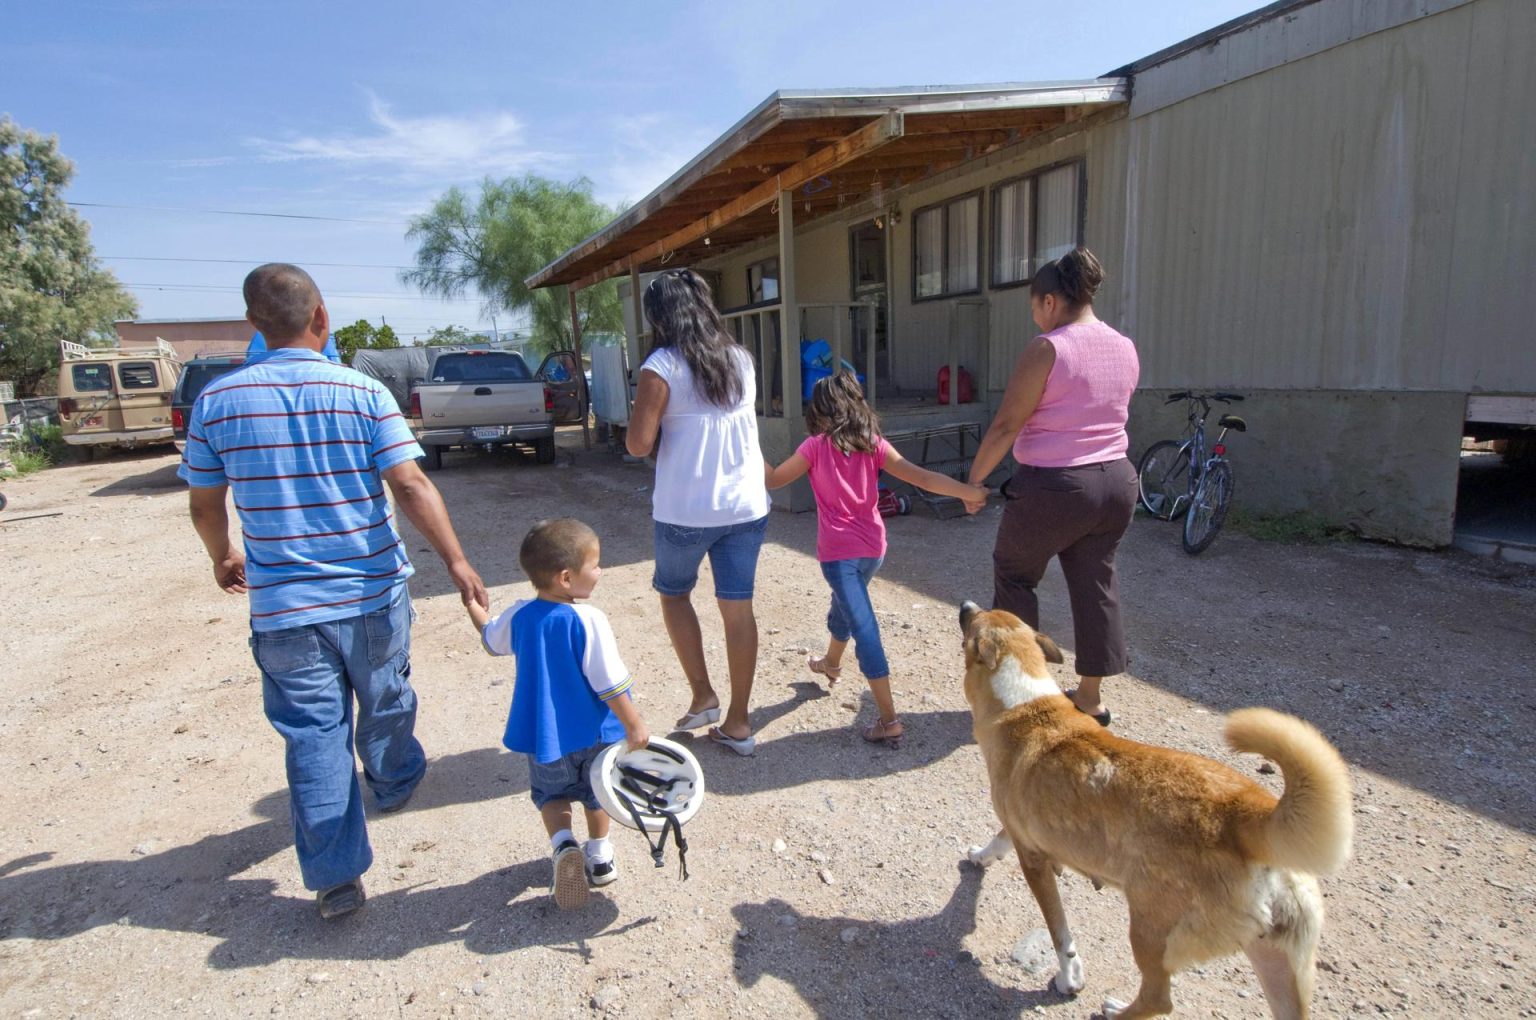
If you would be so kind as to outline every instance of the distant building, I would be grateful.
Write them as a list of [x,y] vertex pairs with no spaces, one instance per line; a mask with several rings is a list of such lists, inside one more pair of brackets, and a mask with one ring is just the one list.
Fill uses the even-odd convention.
[[157,337],[163,339],[173,347],[183,362],[199,355],[244,352],[255,330],[245,318],[208,320],[202,319],[124,320],[114,323],[122,346],[153,345]]

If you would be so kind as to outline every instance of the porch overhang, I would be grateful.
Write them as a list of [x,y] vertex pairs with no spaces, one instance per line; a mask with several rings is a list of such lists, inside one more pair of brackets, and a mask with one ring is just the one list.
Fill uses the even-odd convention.
[[688,264],[776,236],[780,226],[776,208],[781,194],[793,192],[796,224],[812,221],[853,203],[883,196],[1037,134],[1061,129],[1098,109],[1129,101],[1128,79],[1113,77],[1079,81],[969,86],[776,92],[640,202],[525,281],[531,289],[567,284],[578,290],[618,275]]

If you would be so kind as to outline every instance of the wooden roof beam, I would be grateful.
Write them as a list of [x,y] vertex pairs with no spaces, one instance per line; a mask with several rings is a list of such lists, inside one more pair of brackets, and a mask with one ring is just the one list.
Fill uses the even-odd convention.
[[777,200],[780,192],[793,189],[878,149],[903,135],[905,117],[898,111],[893,111],[875,120],[824,149],[779,173],[701,219],[606,266],[576,281],[573,286],[582,289],[709,236],[714,231]]

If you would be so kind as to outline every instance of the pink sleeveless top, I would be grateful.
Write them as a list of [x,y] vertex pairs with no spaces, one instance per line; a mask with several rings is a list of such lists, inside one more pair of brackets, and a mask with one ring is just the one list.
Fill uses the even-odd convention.
[[1133,342],[1102,322],[1067,324],[1042,336],[1054,346],[1056,358],[1038,406],[1019,433],[1013,447],[1014,458],[1021,464],[1039,467],[1070,467],[1105,462],[1126,456],[1128,445],[1126,429],[1129,401],[1139,379],[1139,361]]

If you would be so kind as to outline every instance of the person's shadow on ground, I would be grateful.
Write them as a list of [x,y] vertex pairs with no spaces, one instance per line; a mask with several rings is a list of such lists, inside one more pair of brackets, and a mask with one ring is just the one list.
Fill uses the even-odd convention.
[[779,898],[732,907],[739,928],[734,948],[734,974],[741,987],[751,989],[766,975],[788,983],[820,1017],[947,1016],[1018,1016],[1035,1008],[1062,1003],[1066,998],[1048,987],[1031,991],[997,984],[983,972],[980,961],[962,947],[964,938],[976,929],[976,908],[983,881],[981,869],[959,863],[958,883],[949,901],[937,914],[893,922],[876,922],[861,918],[809,916]]
[[[967,710],[903,712],[899,715],[907,729],[899,748],[871,745],[860,739],[851,713],[847,725],[777,736],[771,725],[810,702],[826,699],[829,693],[816,683],[802,681],[789,684],[791,694],[776,703],[753,709],[749,718],[759,738],[757,754],[745,759],[722,747],[713,746],[704,730],[668,736],[690,748],[701,761],[709,793],[736,796],[831,780],[854,780],[884,777],[929,766],[973,742],[971,713]],[[857,718],[874,720],[872,701],[861,684],[848,684],[848,690],[838,687],[835,697],[861,705]]]
[[[128,859],[92,861],[46,866],[56,854],[42,851],[0,863],[0,939],[61,940],[110,924],[205,934],[224,939],[210,954],[210,964],[222,968],[258,965],[280,958],[396,958],[422,946],[462,940],[476,952],[490,954],[534,944],[575,943],[575,951],[615,921],[618,909],[600,895],[590,909],[545,919],[550,863],[545,857],[500,869],[458,886],[386,888],[389,870],[378,860],[368,876],[367,924],[321,922],[309,897],[280,896],[272,879],[235,877],[274,855],[293,853],[287,790],[263,796],[252,809],[263,821],[158,852],[152,844]],[[427,776],[407,811],[482,801],[527,792],[527,770],[522,758],[492,748],[432,759]]]

